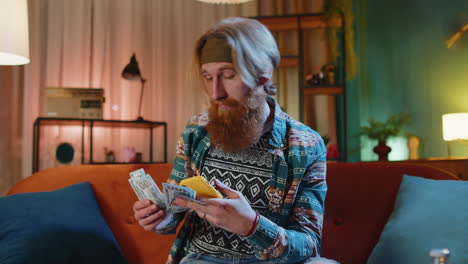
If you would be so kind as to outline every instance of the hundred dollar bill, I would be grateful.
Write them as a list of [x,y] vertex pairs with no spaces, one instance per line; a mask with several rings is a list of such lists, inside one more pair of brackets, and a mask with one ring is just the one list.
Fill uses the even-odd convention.
[[138,179],[145,174],[145,173],[144,169],[140,169],[130,173],[131,178],[130,176],[129,182],[132,188],[140,201],[146,199],[145,195],[141,189],[142,188],[138,188],[137,183]]
[[187,211],[187,208],[179,207],[172,204],[176,197],[182,197],[184,198],[200,204],[204,204],[204,203],[196,199],[196,191],[184,186],[177,185],[165,183],[163,183],[163,192],[160,190],[150,175],[145,172],[144,169],[139,169],[130,173],[130,177],[129,182],[132,188],[137,196],[139,200],[143,200],[148,199],[159,206],[161,208],[165,209],[167,214],[172,214],[180,212]]
[[186,211],[187,209],[188,208],[180,207],[171,204],[177,196],[186,198],[190,200],[195,200],[196,198],[196,192],[187,187],[165,183],[163,183],[163,189],[165,194],[167,205],[167,210],[174,213]]
[[131,178],[130,177],[129,182],[132,188],[137,196],[139,200],[144,200],[145,198],[143,192],[141,192],[139,188],[136,185],[136,178]]
[[143,168],[136,170],[132,172],[130,172],[130,174],[131,178],[141,176],[145,174],[146,174]]
[[159,189],[153,180],[150,175],[144,174],[139,175],[135,175],[128,181],[134,190],[139,200],[149,199],[150,200],[157,205],[162,208],[166,208],[167,206],[166,201],[164,197]]
[[161,206],[159,207],[166,208],[167,208],[167,202],[165,199],[164,195],[158,187],[152,178],[148,173],[141,177],[146,180],[149,184],[150,185],[147,191],[149,194],[153,199],[152,201],[157,204]]

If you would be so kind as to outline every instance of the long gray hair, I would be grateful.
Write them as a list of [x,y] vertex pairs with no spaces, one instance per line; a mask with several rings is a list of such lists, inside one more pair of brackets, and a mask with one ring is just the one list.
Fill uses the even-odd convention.
[[262,77],[270,79],[264,86],[265,92],[269,95],[275,95],[277,90],[272,81],[272,71],[279,65],[280,59],[279,51],[275,40],[271,33],[265,26],[255,19],[237,17],[225,18],[219,23],[213,26],[196,41],[194,65],[195,69],[200,76],[201,62],[200,64],[201,51],[207,39],[212,36],[220,37],[226,39],[228,44],[231,48],[232,56],[236,70],[239,73],[244,84],[251,88],[259,87],[258,78]]

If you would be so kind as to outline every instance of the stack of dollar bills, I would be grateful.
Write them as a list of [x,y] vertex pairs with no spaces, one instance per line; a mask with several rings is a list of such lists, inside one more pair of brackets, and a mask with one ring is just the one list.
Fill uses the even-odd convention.
[[144,200],[148,199],[166,211],[166,217],[156,228],[157,231],[163,229],[172,222],[174,212],[175,213],[181,212],[189,210],[187,208],[179,207],[171,204],[177,196],[186,198],[190,200],[196,200],[196,192],[188,187],[164,183],[163,184],[163,193],[158,187],[150,175],[145,172],[143,168],[130,172],[130,177],[129,182],[139,200]]

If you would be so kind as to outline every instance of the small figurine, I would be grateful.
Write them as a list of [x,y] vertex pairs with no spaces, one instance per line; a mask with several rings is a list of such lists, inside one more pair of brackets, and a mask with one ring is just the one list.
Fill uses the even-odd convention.
[[321,72],[319,73],[317,73],[313,75],[312,81],[313,85],[319,85],[323,84],[323,73]]
[[334,66],[330,64],[327,64],[322,67],[322,71],[318,73],[312,74],[308,74],[305,79],[306,84],[309,86],[330,85],[334,85],[335,81]]
[[324,71],[323,73],[322,71],[318,73],[318,81],[319,85],[321,85],[325,84],[325,76]]
[[106,162],[109,163],[114,163],[115,161],[115,157],[114,152],[113,150],[109,150],[105,147],[104,146],[105,158]]
[[142,153],[140,152],[136,152],[135,160],[134,163],[141,163],[142,161]]
[[325,75],[325,83],[323,84],[330,85],[335,85],[335,66],[332,64],[325,64],[321,69],[322,71]]
[[331,71],[327,73],[326,83],[329,85],[335,85],[335,73],[332,71]]
[[136,153],[135,148],[131,147],[126,147],[122,152],[120,156],[121,156],[121,161],[127,163],[134,163],[136,159]]
[[312,86],[314,85],[313,82],[313,76],[312,74],[308,74],[305,79],[306,83],[308,86]]
[[420,140],[419,137],[415,136],[408,137],[409,160],[415,160],[419,159],[419,154],[418,149],[420,144]]

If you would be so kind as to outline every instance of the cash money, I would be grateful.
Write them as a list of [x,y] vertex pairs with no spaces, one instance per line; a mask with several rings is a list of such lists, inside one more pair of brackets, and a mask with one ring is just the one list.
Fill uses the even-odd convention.
[[186,198],[190,200],[196,200],[196,192],[187,187],[165,183],[163,183],[163,188],[165,195],[168,209],[173,212],[181,212],[186,210],[186,208],[180,207],[173,205],[172,204],[176,197],[181,197]]
[[196,200],[196,192],[188,187],[165,183],[163,183],[163,189],[164,193],[160,190],[150,175],[145,172],[144,169],[139,169],[130,173],[130,177],[129,182],[132,188],[137,196],[139,200],[143,200],[148,199],[162,208],[166,210],[166,214],[172,214],[180,212],[187,211],[188,209],[183,207],[179,207],[172,204],[176,197],[182,197],[200,203],[202,203]]
[[149,199],[150,200],[157,205],[162,208],[166,208],[167,206],[164,196],[153,180],[151,176],[145,173],[143,169],[141,169],[130,173],[131,178],[129,180],[130,185],[136,194],[139,200]]

